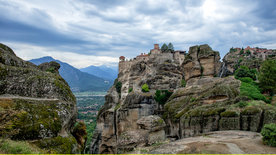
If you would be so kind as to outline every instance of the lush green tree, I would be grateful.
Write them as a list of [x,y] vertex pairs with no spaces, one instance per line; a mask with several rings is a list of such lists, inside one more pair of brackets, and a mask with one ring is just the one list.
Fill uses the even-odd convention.
[[142,91],[145,92],[149,92],[149,88],[147,84],[144,84],[142,87]]
[[115,86],[116,87],[116,91],[120,94],[121,93],[122,83],[119,81],[118,81]]
[[155,98],[155,101],[162,105],[164,105],[169,98],[172,94],[174,92],[171,92],[167,90],[156,90],[154,100]]
[[163,52],[167,52],[168,51],[168,47],[166,43],[164,43],[161,48],[162,53]]
[[233,48],[233,47],[231,48],[230,48],[229,52],[236,52],[238,50]]
[[172,43],[169,43],[168,46],[168,51],[173,52],[174,51],[174,47]]
[[251,53],[248,49],[246,52],[247,57],[249,55],[251,55]]
[[240,55],[244,54],[244,50],[243,49],[240,51]]
[[261,135],[263,136],[263,140],[264,144],[271,146],[274,146],[275,148],[276,144],[276,124],[274,123],[270,123],[272,124],[265,124],[261,131]]
[[240,68],[235,71],[235,78],[238,79],[244,77],[249,77],[253,79],[254,80],[256,80],[256,72],[258,72],[254,69],[250,69],[246,66],[240,66]]
[[276,93],[276,61],[274,60],[268,60],[264,61],[260,69],[259,82],[260,80],[260,87],[264,90],[262,91],[269,92],[272,96],[272,94]]

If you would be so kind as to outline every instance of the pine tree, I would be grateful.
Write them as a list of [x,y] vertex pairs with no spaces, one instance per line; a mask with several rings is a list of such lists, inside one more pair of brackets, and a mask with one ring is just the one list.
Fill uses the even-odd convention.
[[168,50],[168,46],[164,43],[161,48],[162,53],[163,52],[167,52]]
[[173,44],[171,43],[169,43],[168,46],[168,50],[171,52],[175,51],[174,50]]

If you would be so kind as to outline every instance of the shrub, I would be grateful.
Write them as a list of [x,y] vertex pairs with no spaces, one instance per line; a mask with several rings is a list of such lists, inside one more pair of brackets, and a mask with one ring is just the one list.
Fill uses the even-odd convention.
[[251,55],[251,53],[248,49],[246,52],[247,57],[249,55]]
[[172,94],[174,92],[170,92],[167,90],[156,90],[154,100],[155,98],[155,101],[162,105],[164,105]]
[[149,88],[147,84],[144,84],[142,87],[142,91],[145,92],[149,92]]
[[274,123],[270,123],[272,124],[265,124],[261,131],[262,137],[263,135],[263,140],[264,144],[271,146],[272,146],[276,147],[276,124]]
[[39,147],[39,148],[49,150],[51,153],[56,154],[72,154],[74,150],[75,151],[77,151],[80,149],[77,146],[77,142],[75,138],[72,136],[65,137],[57,136],[59,137],[49,138],[42,139],[34,143]]
[[251,99],[258,100],[262,100],[268,103],[270,102],[265,98],[265,97],[259,90],[257,86],[250,84],[251,83],[242,82],[241,84],[240,91],[240,95],[242,96],[246,96],[250,98]]
[[241,55],[244,54],[244,50],[241,50],[239,54]]
[[116,87],[116,91],[120,94],[121,93],[122,83],[119,81],[118,81],[115,86]]
[[253,79],[249,77],[243,77],[238,79],[240,80],[240,81],[248,83],[253,83]]
[[252,69],[249,69],[249,68],[245,66],[242,66],[234,72],[236,73],[234,74],[236,79],[238,79],[244,77],[249,77],[253,79],[254,80],[256,80],[256,71]]
[[201,66],[200,67],[201,76],[203,76],[204,68],[205,67]]
[[129,93],[133,91],[133,88],[129,88],[128,93],[129,91]]
[[234,49],[233,47],[229,49],[231,50],[228,52],[236,52],[237,50],[238,49]]
[[238,107],[243,108],[241,107],[245,107],[249,104],[248,103],[244,101],[241,101],[237,103]]
[[55,73],[56,71],[54,67],[49,67],[51,68],[46,69],[46,73],[47,72]]
[[186,86],[186,82],[185,79],[182,79],[181,82],[181,87],[185,87]]

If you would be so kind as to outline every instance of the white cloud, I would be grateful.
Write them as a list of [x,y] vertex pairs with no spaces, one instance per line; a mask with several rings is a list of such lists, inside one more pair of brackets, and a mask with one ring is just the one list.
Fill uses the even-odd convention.
[[[53,51],[42,54],[56,54],[60,53],[60,58],[69,61],[76,66],[82,66],[86,63],[101,64],[110,61],[114,62],[116,58],[122,55],[129,57],[133,57],[141,52],[148,52],[154,43],[172,42],[176,47],[174,48],[187,50],[191,45],[207,43],[211,45],[213,49],[218,49],[223,56],[233,46],[244,46],[264,43],[276,41],[275,27],[269,25],[268,21],[274,20],[273,16],[268,20],[264,20],[257,13],[261,11],[265,11],[260,2],[245,0],[246,1],[230,0],[203,0],[199,1],[187,0],[184,1],[176,0],[169,1],[165,0],[143,0],[121,1],[97,1],[53,0],[44,1],[36,0],[10,0],[8,1],[0,0],[0,9],[7,13],[4,15],[0,16],[0,21],[2,16],[40,28],[56,31],[71,37],[86,41],[77,45],[71,45],[71,42],[66,45],[55,46],[39,44],[22,39],[20,46],[17,51],[21,52],[24,57],[33,55],[22,53],[28,52],[28,48],[33,49],[35,44],[42,51]],[[72,56],[75,52],[75,57],[79,57],[85,59],[85,63],[78,59],[70,59],[66,54]],[[0,36],[0,41],[8,41]],[[88,53],[92,57],[86,59]],[[266,26],[272,29],[268,31]],[[270,47],[275,47],[270,43]],[[32,54],[39,57],[40,55]],[[103,56],[102,60],[99,56]],[[115,59],[105,58],[110,57]],[[16,46],[14,42],[13,46]]]
[[103,65],[111,66],[118,63],[119,59],[117,57],[101,56],[85,55],[71,52],[57,51],[55,49],[51,48],[46,48],[32,45],[24,44],[13,42],[6,42],[5,44],[12,48],[17,56],[18,56],[24,60],[28,60],[42,57],[46,56],[50,56],[58,60],[69,63],[71,65],[77,68],[83,68],[92,65],[98,66]]

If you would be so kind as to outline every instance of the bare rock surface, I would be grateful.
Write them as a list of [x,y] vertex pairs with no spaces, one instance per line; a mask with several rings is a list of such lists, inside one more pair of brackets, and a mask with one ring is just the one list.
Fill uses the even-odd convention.
[[136,151],[130,153],[139,153],[160,154],[204,154],[208,153],[213,154],[259,154],[257,153],[263,154],[276,153],[276,148],[274,147],[267,146],[262,143],[261,136],[260,134],[255,132],[242,131],[238,131],[232,130],[234,131],[222,131],[210,132],[210,133],[195,137],[191,137],[178,140],[173,142],[169,142],[165,143],[153,148],[149,147],[137,148]]

